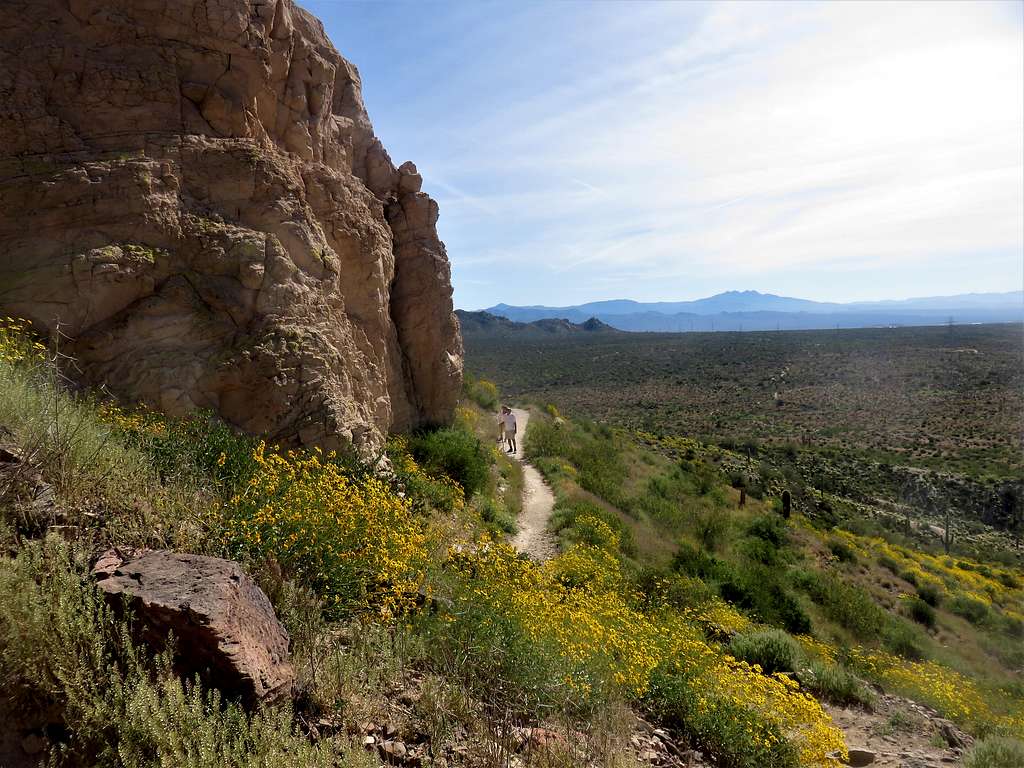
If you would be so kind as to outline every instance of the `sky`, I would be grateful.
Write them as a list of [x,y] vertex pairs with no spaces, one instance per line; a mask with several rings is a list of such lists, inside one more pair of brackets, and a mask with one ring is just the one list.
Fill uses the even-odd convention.
[[360,69],[368,115],[394,162],[414,161],[441,210],[438,228],[451,260],[456,307],[477,310],[500,302],[564,306],[601,299],[684,300],[745,288],[824,301],[853,301],[1021,289],[1024,282],[1024,1],[901,3],[554,1],[547,2],[298,0],[321,19],[337,49]]

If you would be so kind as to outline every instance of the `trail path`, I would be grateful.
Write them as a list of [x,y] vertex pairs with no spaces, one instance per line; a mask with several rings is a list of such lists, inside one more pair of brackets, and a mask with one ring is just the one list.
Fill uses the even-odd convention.
[[544,561],[554,556],[557,552],[557,545],[555,539],[547,530],[547,524],[551,516],[555,500],[551,489],[543,479],[538,470],[524,460],[523,449],[526,431],[530,417],[528,411],[521,409],[513,409],[517,423],[517,450],[515,457],[522,465],[524,477],[523,506],[517,521],[519,531],[512,540],[513,547],[537,560]]

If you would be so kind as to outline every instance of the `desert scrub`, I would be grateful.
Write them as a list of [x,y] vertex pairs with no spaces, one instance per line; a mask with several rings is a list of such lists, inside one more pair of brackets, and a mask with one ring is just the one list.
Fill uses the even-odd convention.
[[477,378],[467,372],[464,377],[463,390],[466,396],[486,411],[497,411],[499,404],[499,394],[497,386],[491,381]]
[[1024,742],[1017,738],[1002,736],[988,736],[978,741],[967,753],[963,759],[963,768],[1018,768],[1024,764]]
[[409,442],[409,450],[423,469],[436,476],[445,475],[456,481],[463,489],[467,498],[471,497],[487,483],[492,458],[479,439],[468,430],[457,427],[447,427],[441,429],[415,434]]
[[88,765],[123,768],[190,765],[199,768],[242,767],[273,765],[288,768],[336,765],[340,756],[329,746],[315,746],[294,729],[290,708],[260,708],[248,715],[239,705],[191,683],[184,683],[172,672],[169,654],[152,658],[133,644],[129,618],[116,618],[89,576],[87,555],[54,538],[24,544],[15,557],[0,560],[0,708],[15,708],[26,721],[58,712],[64,727],[48,731],[55,742],[53,764]]
[[1004,700],[1003,711],[998,712],[992,709],[993,697],[987,699],[974,681],[956,671],[932,661],[909,661],[883,651],[854,648],[849,655],[850,665],[858,672],[888,689],[933,707],[946,717],[968,728],[981,730],[1000,729],[1013,733],[1024,732],[1024,710],[1019,701]]
[[[137,546],[199,546],[204,537],[200,516],[209,502],[192,481],[163,482],[148,456],[105,417],[97,400],[64,388],[61,376],[25,323],[9,321],[0,324],[0,423],[12,434],[4,441],[13,443],[23,462],[24,475],[40,474],[54,489],[68,522],[78,526],[82,532],[107,542],[116,530],[118,544]],[[28,513],[18,509],[18,483],[11,483],[2,491],[0,514],[10,528],[23,535],[39,535],[56,520],[36,509]],[[105,525],[99,527],[94,510],[102,508]]]
[[233,557],[248,560],[275,559],[287,577],[319,593],[329,615],[336,617],[369,610],[386,616],[402,611],[413,599],[424,578],[427,557],[426,536],[421,521],[414,516],[409,503],[377,477],[353,478],[328,454],[319,451],[272,453],[261,442],[252,455],[257,469],[246,488],[223,505],[214,524],[218,526],[226,549]]
[[729,650],[733,656],[750,664],[759,666],[764,673],[769,675],[778,672],[794,673],[801,658],[801,649],[797,642],[785,632],[775,629],[764,629],[735,636],[730,643]]
[[[509,691],[501,695],[533,704],[587,710],[616,695],[641,702],[651,712],[694,737],[726,765],[795,765],[798,758],[808,765],[827,765],[827,752],[844,749],[842,739],[816,701],[785,676],[768,676],[724,653],[706,638],[700,614],[724,613],[702,618],[746,626],[744,618],[720,603],[709,603],[692,611],[677,612],[665,609],[648,614],[634,606],[644,601],[638,596],[630,596],[615,550],[614,531],[593,522],[599,546],[581,544],[538,567],[504,545],[483,539],[473,550],[453,553],[449,572],[460,576],[442,595],[451,607],[431,620],[429,646],[444,659],[463,660],[458,666],[449,662],[452,673],[477,675],[488,669],[486,679],[466,682],[471,689],[488,690],[518,680],[519,700]],[[473,664],[465,661],[465,653],[473,654]]]
[[391,462],[399,494],[403,493],[416,512],[425,516],[434,511],[445,513],[457,513],[465,508],[465,492],[459,484],[444,474],[435,475],[429,474],[423,470],[409,452],[408,441],[405,436],[393,436],[388,440],[386,452]]

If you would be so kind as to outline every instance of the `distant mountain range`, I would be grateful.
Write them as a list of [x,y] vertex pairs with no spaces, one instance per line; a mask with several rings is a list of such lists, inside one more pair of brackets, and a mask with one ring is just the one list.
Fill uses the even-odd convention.
[[783,330],[921,325],[1014,322],[1024,322],[1024,291],[916,298],[894,301],[831,303],[760,293],[756,291],[730,291],[694,301],[642,303],[630,300],[608,300],[563,307],[495,305],[483,311],[491,315],[522,323],[531,323],[542,320],[563,320],[580,325],[593,318],[620,330],[631,331]]
[[460,322],[461,330],[464,336],[484,335],[489,336],[500,336],[512,334],[521,335],[563,335],[583,333],[608,333],[617,334],[621,332],[593,317],[579,324],[563,319],[547,318],[525,323],[514,321],[482,311],[474,311],[455,310]]

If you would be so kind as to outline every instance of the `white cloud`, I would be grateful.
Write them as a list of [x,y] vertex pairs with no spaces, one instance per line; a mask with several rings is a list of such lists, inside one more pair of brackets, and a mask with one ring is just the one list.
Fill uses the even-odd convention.
[[[693,270],[717,270],[730,279],[810,266],[848,269],[859,260],[866,272],[885,264],[907,267],[956,254],[1002,251],[1005,265],[1024,250],[1024,62],[1019,5],[971,3],[712,4],[697,25],[651,49],[647,38],[623,41],[584,73],[577,72],[560,86],[511,100],[490,93],[495,109],[480,109],[465,124],[467,139],[433,161],[446,182],[442,187],[442,234],[469,251],[464,267],[504,262],[509,270],[527,266],[591,281],[584,273],[631,274],[638,282],[624,282],[613,294],[630,295],[662,289],[667,299]],[[692,5],[644,5],[645,24],[684,27]],[[603,35],[611,39],[617,15],[602,13]],[[478,253],[497,238],[501,248]]]

